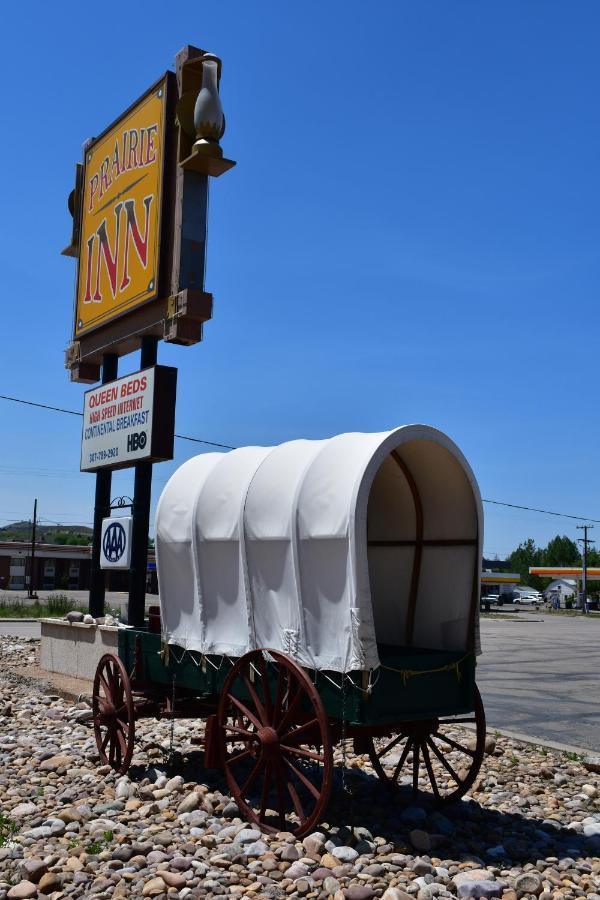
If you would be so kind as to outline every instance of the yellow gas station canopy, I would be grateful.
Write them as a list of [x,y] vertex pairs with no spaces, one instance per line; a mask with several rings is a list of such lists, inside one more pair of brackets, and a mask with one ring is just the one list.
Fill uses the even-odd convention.
[[[534,566],[529,568],[529,573],[544,578],[565,578],[580,579],[583,575],[583,571],[582,567],[566,567],[554,566],[552,567]],[[596,567],[587,567],[587,580],[600,580],[600,568]]]

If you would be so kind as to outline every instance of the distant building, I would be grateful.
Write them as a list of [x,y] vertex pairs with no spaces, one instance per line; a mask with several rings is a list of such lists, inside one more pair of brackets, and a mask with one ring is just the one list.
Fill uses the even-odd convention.
[[514,586],[520,582],[520,577],[519,573],[484,569],[481,574],[481,594],[482,598],[491,595],[506,596],[506,599],[512,601]]
[[565,600],[574,596],[577,590],[577,582],[573,579],[563,579],[559,578],[554,580],[548,584],[544,591],[544,597],[549,598],[556,597],[560,605],[564,605]]
[[[91,545],[83,546],[36,543],[35,552],[33,586],[35,590],[88,590],[90,583],[91,557]],[[31,542],[0,541],[0,591],[11,590],[23,591],[29,589],[31,570]],[[112,570],[106,570],[105,575],[106,590],[117,591],[128,591],[129,573]],[[153,551],[148,552],[147,593],[157,593],[155,556]]]

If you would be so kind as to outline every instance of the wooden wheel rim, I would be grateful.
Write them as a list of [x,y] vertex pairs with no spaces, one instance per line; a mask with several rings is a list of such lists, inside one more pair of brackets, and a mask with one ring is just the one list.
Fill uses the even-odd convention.
[[129,767],[133,753],[135,728],[135,712],[129,676],[120,658],[113,654],[104,654],[100,660],[94,677],[92,707],[95,738],[101,760],[104,765],[109,765],[119,774],[125,774]]
[[[332,786],[333,755],[328,722],[320,697],[305,671],[287,655],[274,650],[255,650],[237,660],[225,682],[218,711],[219,745],[222,762],[232,796],[245,816],[268,832],[287,830],[300,837],[308,833],[320,819],[328,803]],[[278,826],[271,825],[266,819],[267,808],[278,812]],[[276,683],[272,689],[268,682],[268,666],[275,667]],[[258,813],[247,799],[251,796],[259,796]],[[234,743],[239,745],[232,753],[227,746]],[[241,772],[241,762],[247,762],[247,771]],[[310,762],[317,764],[311,773],[307,768]],[[300,738],[305,738],[310,744],[301,744]],[[246,691],[239,690],[243,684]]]
[[[373,739],[369,740],[369,756],[374,769],[380,779],[392,789],[402,789],[399,780],[402,775],[409,775],[411,779],[409,786],[412,801],[424,792],[418,786],[423,777],[428,781],[434,801],[439,805],[451,803],[461,798],[473,785],[478,775],[484,758],[486,730],[485,712],[479,691],[476,684],[474,690],[474,709],[471,715],[435,719],[427,722],[406,723],[403,730],[383,740],[383,748],[375,746]],[[475,725],[475,746],[472,750],[443,731],[445,727],[467,723]],[[439,764],[455,786],[443,793],[435,776],[434,764]],[[400,758],[390,766],[393,770],[390,776],[382,761],[392,748]],[[468,767],[459,769],[449,757],[453,753],[460,753]]]

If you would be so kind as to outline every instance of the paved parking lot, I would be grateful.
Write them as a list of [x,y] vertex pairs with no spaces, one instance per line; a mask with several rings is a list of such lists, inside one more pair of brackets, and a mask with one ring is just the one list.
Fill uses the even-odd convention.
[[483,618],[481,624],[483,654],[479,659],[477,678],[484,701],[489,726],[585,748],[600,752],[600,618],[577,616],[549,616],[542,613],[517,613],[518,621]]
[[0,618],[0,634],[23,638],[39,638],[41,629],[39,622],[20,621],[4,621]]

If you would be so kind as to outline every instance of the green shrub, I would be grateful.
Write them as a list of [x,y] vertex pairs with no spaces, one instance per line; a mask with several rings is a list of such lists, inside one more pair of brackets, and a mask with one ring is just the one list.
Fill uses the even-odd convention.
[[72,602],[66,594],[57,594],[49,595],[46,602],[48,611],[51,615],[63,615],[72,610],[74,606],[73,600]]

